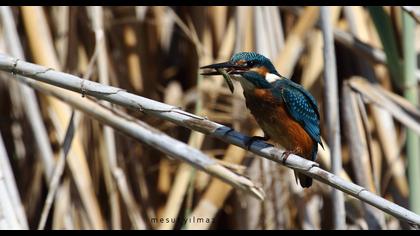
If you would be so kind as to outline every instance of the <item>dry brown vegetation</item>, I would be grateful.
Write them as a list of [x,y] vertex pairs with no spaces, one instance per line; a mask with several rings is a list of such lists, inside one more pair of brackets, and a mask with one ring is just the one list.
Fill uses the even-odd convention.
[[[43,215],[46,229],[329,229],[334,228],[331,187],[316,181],[311,188],[303,190],[295,181],[293,171],[238,147],[142,113],[118,107],[119,112],[124,112],[216,159],[219,163],[233,171],[246,176],[263,189],[266,195],[262,201],[155,149],[104,125],[81,112],[74,112],[75,134],[67,154],[64,142],[72,111],[71,107],[55,98],[39,92],[34,96],[23,89],[10,73],[1,73],[0,85],[0,177],[16,185],[8,188],[10,199],[0,198],[5,204],[10,200],[19,223],[14,227],[37,229]],[[246,109],[240,86],[236,83],[233,95],[221,76],[201,77],[198,67],[212,63],[228,60],[234,52],[256,51],[272,59],[279,73],[301,84],[313,94],[320,106],[323,139],[328,140],[326,136],[323,43],[323,36],[319,21],[320,7],[165,7],[127,7],[3,7],[0,12],[0,52],[104,84],[108,84],[148,98],[176,106],[249,135],[261,134],[261,130]],[[381,7],[372,9],[357,7],[331,7],[339,94],[338,98],[340,113],[342,170],[340,176],[359,185],[380,196],[419,214],[420,180],[414,181],[420,169],[419,151],[420,111],[417,107],[419,70],[417,64],[411,65],[407,37],[414,37],[411,53],[417,58],[420,47],[418,22],[409,33],[401,7]],[[345,229],[409,229],[408,224],[345,194]],[[54,169],[61,163],[62,170],[49,214],[43,214]],[[331,159],[328,148],[319,151],[317,162],[326,170],[331,170]],[[0,204],[0,228],[13,228],[7,217],[8,210]],[[34,128],[32,119],[37,116],[32,109],[38,110],[44,127]],[[14,30],[19,38],[11,40],[10,30]],[[7,161],[12,165],[9,173],[6,169]],[[392,29],[388,35],[383,29]],[[21,202],[23,209],[16,208]]]

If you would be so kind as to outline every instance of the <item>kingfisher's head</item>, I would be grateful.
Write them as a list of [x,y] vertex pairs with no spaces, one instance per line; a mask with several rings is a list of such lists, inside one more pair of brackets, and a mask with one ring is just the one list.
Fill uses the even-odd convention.
[[[232,76],[232,78],[236,79],[240,81],[243,88],[245,89],[262,88],[266,88],[272,86],[269,84],[276,80],[282,78],[275,68],[270,60],[264,56],[254,52],[239,52],[232,56],[232,57],[229,61],[205,66],[201,67],[201,69],[219,69],[221,68],[226,70],[228,74]],[[203,72],[202,75],[219,75],[220,73],[216,71]]]

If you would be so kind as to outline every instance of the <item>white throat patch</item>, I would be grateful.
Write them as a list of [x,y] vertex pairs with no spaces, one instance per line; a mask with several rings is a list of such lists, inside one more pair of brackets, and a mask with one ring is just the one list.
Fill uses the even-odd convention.
[[266,73],[265,79],[270,83],[271,83],[277,80],[282,80],[280,79],[282,78],[277,75],[270,73]]

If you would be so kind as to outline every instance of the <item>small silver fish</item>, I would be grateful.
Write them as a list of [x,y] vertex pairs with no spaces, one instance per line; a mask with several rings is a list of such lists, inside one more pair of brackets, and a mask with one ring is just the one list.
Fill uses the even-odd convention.
[[232,80],[230,76],[227,72],[227,71],[221,68],[218,68],[217,71],[221,74],[222,74],[225,80],[226,81],[231,92],[232,94],[234,91],[234,86],[232,82]]

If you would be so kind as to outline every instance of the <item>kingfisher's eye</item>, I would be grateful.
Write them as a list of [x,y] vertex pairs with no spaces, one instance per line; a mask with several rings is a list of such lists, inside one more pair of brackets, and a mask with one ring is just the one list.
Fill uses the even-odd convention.
[[250,67],[254,66],[255,62],[253,61],[248,61],[243,65],[249,67]]

